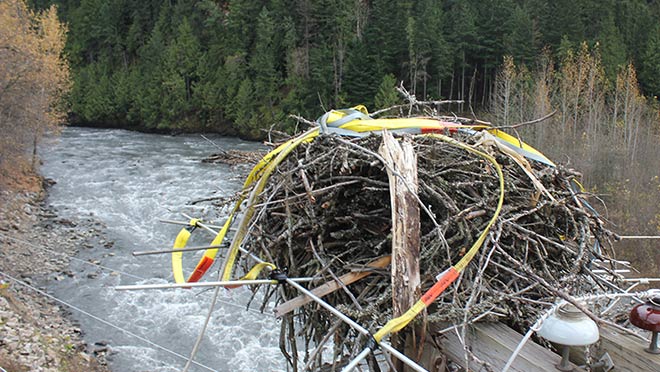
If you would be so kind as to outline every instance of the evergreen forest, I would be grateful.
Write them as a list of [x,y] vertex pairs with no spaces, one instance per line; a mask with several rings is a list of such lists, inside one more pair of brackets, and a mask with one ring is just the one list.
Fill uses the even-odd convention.
[[613,83],[620,68],[631,62],[639,71],[639,81],[646,96],[660,95],[660,2],[639,0],[482,0],[428,0],[406,1],[384,0],[296,0],[168,1],[156,0],[35,0],[33,6],[44,8],[54,2],[69,30],[66,52],[74,82],[69,101],[73,120],[78,123],[164,131],[213,131],[255,138],[263,136],[262,128],[278,123],[279,129],[287,131],[286,116],[293,113],[314,119],[328,109],[365,104],[371,111],[389,104],[398,97],[378,92],[389,91],[399,80],[420,99],[463,99],[467,104],[452,110],[467,111],[468,102],[477,113],[489,109],[498,69],[503,65],[503,56],[511,56],[516,64],[535,65],[547,52],[558,61],[584,42],[600,54],[606,78]]
[[[156,0],[31,0],[31,7],[44,10],[56,4],[60,19],[69,28],[64,53],[68,61],[72,83],[66,99],[70,123],[172,133],[209,131],[255,139],[264,137],[269,128],[292,133],[298,124],[287,116],[294,114],[313,120],[328,110],[364,104],[372,111],[402,102],[393,88],[401,83],[419,100],[463,100],[441,108],[465,116],[474,116],[511,129],[556,161],[583,172],[586,187],[605,203],[597,206],[621,234],[656,235],[660,232],[660,103],[660,0],[407,0],[294,0],[168,1]],[[648,272],[657,272],[660,262],[656,244],[645,242],[620,244],[623,257],[634,259]],[[530,126],[520,124],[546,115],[550,119]]]

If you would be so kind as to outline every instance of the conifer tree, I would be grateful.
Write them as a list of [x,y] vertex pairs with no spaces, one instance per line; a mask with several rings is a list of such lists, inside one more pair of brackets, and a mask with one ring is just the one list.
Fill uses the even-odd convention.
[[[258,0],[203,1],[127,0],[55,0],[64,12],[61,16],[70,26],[67,54],[75,84],[69,98],[74,117],[81,122],[113,122],[138,128],[168,127],[174,122],[186,126],[202,125],[223,130],[232,124],[235,108],[231,106],[244,78],[250,78],[252,93],[260,104],[258,111],[265,121],[274,120],[290,110],[317,114],[324,109],[362,103],[371,104],[385,75],[392,74],[419,97],[469,99],[475,111],[487,107],[493,91],[496,72],[505,54],[513,56],[517,64],[531,66],[546,46],[560,60],[584,41],[591,47],[598,43],[609,84],[613,85],[617,68],[631,61],[639,68],[641,85],[647,95],[657,95],[660,80],[654,55],[660,9],[656,3],[639,0],[485,0],[478,2],[466,0],[427,0],[409,1],[379,0]],[[180,61],[172,57],[173,50],[182,46],[180,26],[185,18],[188,24],[187,34],[197,52],[195,72],[190,73],[189,58]],[[239,60],[246,62],[240,77],[226,68]],[[49,0],[30,1],[36,7],[45,7]],[[165,105],[163,97],[174,100]]]
[[161,83],[161,95],[160,105],[164,120],[158,124],[160,128],[179,128],[193,115],[196,104],[193,100],[193,87],[198,78],[197,70],[198,64],[202,55],[197,38],[193,35],[191,26],[187,18],[183,18],[182,22],[177,28],[177,36],[165,51],[162,68],[163,72]]
[[379,62],[374,55],[369,55],[366,44],[357,40],[351,47],[352,52],[348,56],[346,71],[346,82],[344,84],[348,106],[353,106],[359,104],[363,104],[368,107],[373,106],[373,98],[376,94],[376,90],[382,78],[379,74]]
[[653,97],[657,100],[660,95],[660,24],[656,24],[654,28],[651,30],[645,50],[641,60],[642,66],[642,77],[641,81],[649,95]]
[[282,78],[277,69],[277,59],[276,55],[278,51],[275,42],[276,26],[268,10],[264,7],[261,11],[258,16],[254,50],[251,57],[250,66],[252,70],[254,94],[258,98],[261,105],[260,111],[264,114],[263,118],[264,122],[273,122],[275,116],[275,107],[277,99],[278,91]]
[[400,100],[397,93],[395,89],[397,82],[395,76],[392,74],[386,74],[383,78],[376,95],[374,99],[374,109],[381,109],[393,106],[400,103]]
[[535,38],[533,21],[527,9],[515,4],[511,16],[509,24],[510,28],[504,37],[504,47],[507,54],[512,56],[519,63],[529,64],[534,60],[535,54]]
[[467,100],[468,88],[469,84],[467,74],[471,71],[470,57],[478,44],[477,40],[478,38],[477,15],[472,3],[466,0],[457,0],[446,15],[450,26],[450,40],[453,45],[454,57],[454,75],[457,83],[451,87],[450,98],[457,98],[463,100]]
[[160,109],[162,83],[165,74],[163,66],[165,57],[164,52],[167,46],[165,36],[162,30],[166,18],[160,17],[153,30],[146,45],[140,49],[140,58],[141,62],[138,67],[141,77],[135,91],[135,101],[137,105],[141,124],[148,128],[154,128],[158,126],[161,120],[162,114]]
[[597,40],[602,58],[602,62],[605,69],[606,74],[610,81],[614,81],[618,70],[626,64],[626,51],[623,39],[616,24],[615,24],[613,15],[608,15],[602,24]]
[[[424,99],[430,96],[437,97],[441,96],[442,81],[450,75],[452,60],[450,47],[443,25],[444,16],[441,2],[437,0],[425,0],[417,2],[417,7],[413,11],[414,17],[417,19],[415,31],[415,45],[418,51],[425,51],[430,59],[424,71],[422,93]],[[434,85],[434,89],[430,88]]]

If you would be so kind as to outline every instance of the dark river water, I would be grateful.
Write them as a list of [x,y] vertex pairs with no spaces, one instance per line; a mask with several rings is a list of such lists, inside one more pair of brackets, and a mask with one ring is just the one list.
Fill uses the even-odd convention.
[[[159,223],[160,218],[184,221],[181,212],[221,223],[228,211],[205,202],[190,206],[189,201],[210,197],[230,196],[240,189],[244,175],[249,171],[247,167],[200,163],[200,159],[218,150],[199,135],[169,136],[114,130],[79,128],[66,128],[59,139],[46,144],[41,148],[43,161],[42,174],[57,181],[50,191],[48,201],[61,217],[77,220],[91,218],[101,223],[105,239],[115,243],[110,250],[101,246],[81,250],[79,258],[101,261],[102,265],[113,268],[121,273],[89,269],[78,265],[70,268],[77,275],[55,283],[50,289],[55,295],[104,320],[184,356],[188,356],[200,331],[210,305],[213,291],[187,290],[116,291],[113,287],[117,285],[173,282],[170,255],[134,257],[131,252],[150,249],[166,249],[171,246],[180,226]],[[268,310],[263,314],[253,309],[245,310],[250,295],[246,288],[222,292],[201,345],[196,361],[217,371],[281,371],[287,368],[279,350],[279,324]],[[73,311],[73,316],[79,321],[87,341],[108,343],[112,351],[109,358],[112,371],[182,371],[185,360],[89,317]],[[213,142],[224,149],[257,150],[261,145],[236,139],[212,137]],[[198,229],[189,245],[207,245],[213,237]],[[183,266],[188,274],[202,253],[186,253]],[[217,265],[207,273],[209,281],[217,278]],[[204,367],[194,366],[190,371],[206,371]]]

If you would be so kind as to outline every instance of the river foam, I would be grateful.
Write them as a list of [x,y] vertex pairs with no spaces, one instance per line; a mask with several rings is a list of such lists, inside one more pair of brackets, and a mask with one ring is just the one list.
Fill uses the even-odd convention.
[[[180,227],[157,222],[159,218],[184,220],[180,212],[221,222],[228,211],[204,203],[189,205],[190,201],[215,196],[230,197],[241,187],[247,168],[201,163],[200,159],[218,150],[199,135],[172,136],[138,133],[125,131],[82,128],[66,128],[59,139],[42,147],[42,174],[57,181],[49,192],[48,202],[61,217],[70,219],[91,218],[102,223],[105,238],[115,244],[109,249],[101,246],[80,250],[79,258],[100,261],[104,265],[144,279],[98,271],[83,265],[72,264],[73,277],[51,284],[51,291],[57,296],[99,317],[177,353],[188,356],[208,312],[213,291],[191,290],[115,291],[113,285],[173,282],[169,255],[132,257],[133,250],[164,249],[171,245]],[[271,314],[244,309],[251,295],[245,288],[222,293],[216,306],[196,360],[218,371],[279,371],[287,369],[278,347],[280,325]],[[108,359],[113,371],[181,371],[185,361],[87,317],[74,313],[89,343],[107,343],[113,352]],[[224,149],[256,150],[260,145],[235,139],[214,137],[213,141]],[[193,234],[190,244],[208,244],[213,237],[199,230]],[[184,255],[184,266],[188,273],[194,266],[201,253]],[[217,273],[215,266],[207,275],[213,280]],[[193,367],[190,371],[205,371],[200,367]]]

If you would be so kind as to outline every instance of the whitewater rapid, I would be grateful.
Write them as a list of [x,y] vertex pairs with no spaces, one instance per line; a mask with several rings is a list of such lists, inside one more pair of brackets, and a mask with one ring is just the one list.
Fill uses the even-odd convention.
[[[98,262],[117,271],[113,272],[73,263],[71,269],[74,276],[49,284],[52,293],[97,317],[183,356],[189,355],[209,310],[213,291],[189,290],[115,291],[113,287],[118,285],[173,282],[170,255],[134,257],[131,252],[152,249],[168,249],[181,226],[160,223],[158,219],[185,220],[180,212],[220,223],[229,211],[206,202],[191,204],[195,200],[214,197],[232,197],[240,188],[248,167],[201,163],[200,159],[221,149],[263,150],[260,144],[230,138],[210,137],[214,144],[198,135],[168,136],[107,129],[67,128],[57,140],[51,140],[40,149],[43,162],[41,169],[43,175],[56,181],[50,190],[47,201],[60,217],[72,220],[91,219],[100,223],[104,244],[80,249],[79,258]],[[284,371],[287,367],[278,347],[280,325],[269,310],[261,314],[256,307],[246,310],[250,295],[246,288],[222,292],[201,345],[196,361],[217,371]],[[86,341],[108,345],[111,351],[108,358],[112,371],[181,371],[186,361],[88,316],[72,311],[72,316],[79,322]],[[198,229],[188,245],[207,245],[213,237]],[[189,273],[200,256],[200,252],[184,254],[184,267]],[[211,278],[217,277],[217,265],[206,274]],[[196,366],[190,371],[204,371],[208,369]]]

